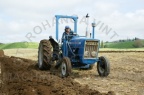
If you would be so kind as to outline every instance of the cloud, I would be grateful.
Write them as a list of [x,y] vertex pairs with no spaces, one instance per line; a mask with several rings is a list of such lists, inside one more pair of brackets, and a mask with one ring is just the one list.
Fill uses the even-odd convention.
[[136,34],[138,35],[134,35],[130,37],[139,36],[141,37],[141,34],[144,30],[143,23],[144,25],[144,18],[143,20],[144,16],[144,10],[136,10],[135,12],[121,13],[117,12],[113,13],[110,17],[110,19],[113,19],[112,23],[114,21],[115,21],[115,25],[114,26],[117,31],[118,29],[117,33],[118,31],[123,33],[119,33],[121,34],[124,35],[122,34],[129,36],[129,34]]
[[[143,28],[144,22],[144,8],[141,3],[144,1],[140,0],[142,1],[135,1],[131,2],[131,0],[126,1],[116,0],[118,1],[112,0],[107,1],[105,0],[104,1],[98,0],[70,0],[72,1],[64,0],[59,0],[61,1],[53,0],[40,0],[42,1],[34,0],[27,0],[23,1],[17,0],[8,1],[10,0],[5,0],[0,2],[0,35],[1,35],[0,42],[7,42],[20,41],[27,40],[25,36],[28,33],[32,33],[36,38],[32,40],[35,41],[39,41],[44,38],[48,38],[49,34],[55,37],[55,26],[53,26],[53,19],[55,14],[59,14],[70,15],[77,14],[79,17],[79,22],[82,18],[82,17],[88,13],[90,14],[91,19],[90,21],[92,22],[94,17],[96,19],[96,23],[101,20],[101,24],[97,27],[96,35],[96,38],[106,41],[108,40],[110,41],[120,39],[124,39],[128,37],[130,38],[137,37],[143,38],[144,36],[144,26]],[[105,27],[107,24],[109,28],[112,28],[112,32],[108,35],[104,34],[106,33],[98,29],[103,22]],[[85,33],[86,27],[85,23],[78,23],[78,33],[82,35],[86,34]],[[42,28],[42,33],[38,35],[34,33],[33,28],[38,25]],[[72,27],[73,27],[72,23],[70,22],[68,23],[64,23],[60,25],[60,34],[59,32],[60,37],[64,30],[64,26],[68,24]],[[52,27],[47,27],[46,31],[42,25],[42,21],[44,24],[47,19],[51,26]],[[109,38],[113,35],[113,31],[117,32],[120,36],[112,39]],[[133,7],[134,3],[136,5]],[[127,6],[124,4],[128,4]]]

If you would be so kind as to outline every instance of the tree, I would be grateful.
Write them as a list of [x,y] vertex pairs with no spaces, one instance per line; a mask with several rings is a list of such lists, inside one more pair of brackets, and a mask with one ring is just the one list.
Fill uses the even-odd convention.
[[109,43],[107,40],[105,43]]
[[102,40],[101,43],[101,48],[104,48],[104,44]]
[[105,43],[104,48],[108,48],[108,45],[106,44]]
[[135,40],[133,45],[136,49],[137,48],[143,47],[143,43],[142,40],[136,39],[138,40]]

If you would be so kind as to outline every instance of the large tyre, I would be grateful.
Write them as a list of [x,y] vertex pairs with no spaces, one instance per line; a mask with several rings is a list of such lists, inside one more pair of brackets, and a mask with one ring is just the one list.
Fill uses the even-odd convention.
[[50,63],[52,56],[52,50],[53,52],[51,44],[49,40],[41,40],[39,45],[38,56],[38,65],[39,69],[44,70],[49,70],[51,66]]
[[105,77],[109,75],[110,71],[110,64],[107,58],[103,56],[99,57],[100,62],[99,60],[97,64],[97,69],[100,76]]
[[68,57],[64,57],[61,64],[61,75],[62,77],[66,77],[70,75],[72,70],[72,68],[70,60]]

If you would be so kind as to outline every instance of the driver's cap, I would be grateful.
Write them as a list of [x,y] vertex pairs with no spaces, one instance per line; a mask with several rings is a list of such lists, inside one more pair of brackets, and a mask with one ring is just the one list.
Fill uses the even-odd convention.
[[65,29],[70,29],[70,27],[69,26],[65,26]]

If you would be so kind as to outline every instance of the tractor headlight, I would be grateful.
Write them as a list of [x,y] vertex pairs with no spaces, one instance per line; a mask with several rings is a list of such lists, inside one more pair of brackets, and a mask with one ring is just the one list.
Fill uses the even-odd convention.
[[96,51],[92,51],[91,53],[92,57],[96,57],[97,52]]
[[85,57],[88,57],[89,56],[89,52],[87,51],[85,51],[84,54]]

